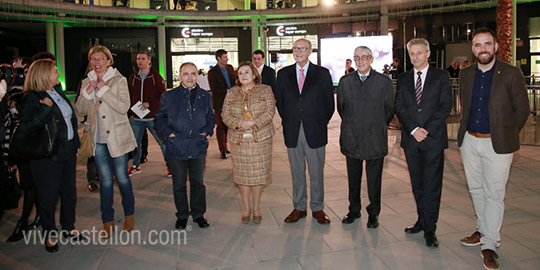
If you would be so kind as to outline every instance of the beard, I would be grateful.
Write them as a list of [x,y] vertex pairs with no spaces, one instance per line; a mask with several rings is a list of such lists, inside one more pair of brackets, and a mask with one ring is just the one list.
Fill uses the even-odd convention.
[[478,55],[481,55],[486,53],[490,55],[489,56],[487,59],[483,58],[481,58],[475,55],[475,58],[479,64],[488,64],[492,62],[495,57],[495,54],[493,53],[484,51],[484,52],[479,53]]

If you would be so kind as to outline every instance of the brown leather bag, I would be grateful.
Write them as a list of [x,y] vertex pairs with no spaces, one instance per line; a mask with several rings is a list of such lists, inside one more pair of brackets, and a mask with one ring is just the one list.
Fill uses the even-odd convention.
[[77,162],[85,162],[86,160],[94,155],[93,152],[92,131],[92,127],[94,124],[98,107],[101,102],[98,100],[95,105],[90,119],[88,119],[88,125],[84,130],[83,134],[80,140],[80,147],[77,154]]

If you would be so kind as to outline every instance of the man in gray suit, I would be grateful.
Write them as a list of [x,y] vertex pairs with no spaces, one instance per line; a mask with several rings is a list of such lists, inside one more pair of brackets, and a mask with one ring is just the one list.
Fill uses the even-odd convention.
[[466,246],[473,246],[480,245],[485,269],[499,269],[498,256],[495,250],[499,245],[501,228],[503,219],[505,191],[514,152],[520,148],[519,133],[526,123],[529,113],[529,105],[524,77],[521,71],[517,68],[497,60],[495,56],[498,46],[494,32],[486,28],[479,28],[473,33],[472,46],[472,51],[477,61],[476,65],[469,66],[459,74],[460,93],[460,101],[462,105],[462,116],[458,136],[458,144],[460,148],[468,185],[477,218],[477,230],[471,235],[461,239],[461,243]]

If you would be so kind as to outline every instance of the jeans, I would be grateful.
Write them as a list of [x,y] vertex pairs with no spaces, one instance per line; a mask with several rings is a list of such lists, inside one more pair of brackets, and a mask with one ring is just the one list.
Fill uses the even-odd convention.
[[122,203],[124,210],[124,215],[129,216],[134,214],[134,196],[131,181],[128,175],[127,163],[128,159],[127,153],[117,158],[112,158],[108,149],[107,144],[103,144],[97,143],[95,151],[95,160],[100,178],[100,200],[103,223],[114,221],[113,196],[113,173],[116,178],[122,198]]
[[154,127],[154,123],[153,119],[140,119],[130,118],[130,124],[134,133],[135,138],[137,143],[137,147],[135,150],[135,155],[133,158],[133,166],[139,167],[140,165],[141,153],[142,139],[145,129],[148,129],[158,143],[161,149],[165,161],[165,146],[159,137]]
[[[205,164],[205,157],[197,159],[183,160],[173,160],[169,161],[170,167],[172,171],[173,192],[175,204],[177,209],[176,217],[182,219],[187,219],[190,213],[194,219],[202,217],[206,210],[205,186],[203,183],[203,175]],[[190,187],[190,202],[188,207],[188,205],[186,184],[188,175],[189,175]]]

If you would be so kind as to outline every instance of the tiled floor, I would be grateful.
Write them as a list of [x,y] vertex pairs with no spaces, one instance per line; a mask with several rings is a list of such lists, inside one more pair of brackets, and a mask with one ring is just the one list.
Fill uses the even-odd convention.
[[[326,150],[325,183],[325,210],[333,222],[329,225],[319,225],[310,216],[294,224],[283,224],[284,217],[292,210],[290,170],[277,115],[275,121],[278,132],[274,138],[273,182],[265,191],[262,198],[263,222],[259,225],[240,223],[240,203],[238,191],[231,182],[231,161],[219,159],[215,138],[211,139],[205,175],[207,191],[207,217],[211,223],[210,228],[200,229],[190,220],[188,230],[180,234],[180,240],[154,245],[148,243],[154,238],[149,233],[174,233],[175,211],[171,188],[171,179],[166,177],[165,167],[156,143],[150,138],[150,161],[142,166],[142,172],[132,177],[136,201],[136,228],[145,244],[113,243],[82,245],[62,245],[58,254],[47,254],[41,244],[26,244],[22,241],[9,245],[4,241],[10,234],[20,214],[20,209],[7,212],[0,224],[0,269],[276,269],[482,269],[479,247],[462,247],[459,242],[460,238],[473,232],[475,225],[474,213],[466,185],[459,152],[455,141],[451,141],[446,154],[443,194],[437,234],[441,244],[438,249],[427,248],[421,234],[407,236],[403,231],[404,227],[416,221],[415,206],[403,152],[399,145],[399,131],[390,131],[389,138],[390,153],[385,160],[383,179],[381,225],[378,229],[366,229],[367,214],[351,225],[342,225],[340,221],[348,208],[345,157],[339,152],[339,117],[336,113],[329,127],[330,140]],[[537,269],[540,262],[540,147],[524,146],[515,156],[507,191],[505,219],[502,230],[502,245],[498,250],[502,269]],[[77,229],[84,230],[100,227],[99,194],[87,192],[84,164],[77,167],[78,183]],[[118,190],[115,195],[116,222],[120,227],[124,219]],[[362,201],[366,204],[367,196],[363,182]]]

